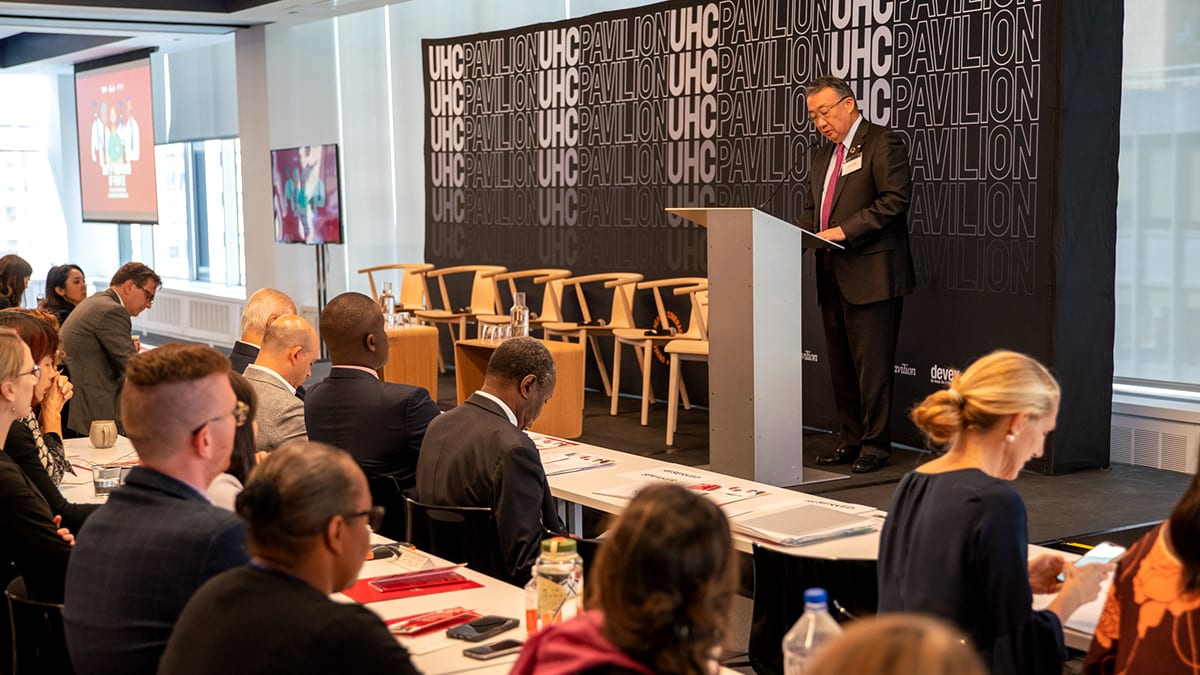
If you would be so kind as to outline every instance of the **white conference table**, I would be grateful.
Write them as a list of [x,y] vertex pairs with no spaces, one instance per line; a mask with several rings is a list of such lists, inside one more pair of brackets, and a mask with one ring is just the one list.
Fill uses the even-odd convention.
[[[813,495],[615,450],[529,432],[544,456],[572,452],[614,460],[613,464],[547,477],[553,496],[560,501],[560,512],[572,533],[579,536],[583,506],[611,514],[619,514],[628,503],[627,499],[596,493],[625,485],[636,485],[639,481],[628,474],[670,471],[684,485],[702,481],[743,488],[764,490],[767,494],[731,504],[730,509],[753,507],[753,512],[733,519],[809,504],[817,504],[840,509],[849,509],[856,506],[817,495]],[[798,547],[781,546],[737,532],[733,533],[735,549],[752,555],[754,543],[793,555],[834,560],[873,560],[878,558],[880,534],[877,530],[871,533],[835,539]],[[1107,593],[1107,583],[1096,600],[1076,611],[1064,627],[1065,642],[1070,648],[1085,651],[1089,648],[1097,619]],[[1062,556],[1070,561],[1079,556],[1038,546],[1029,546],[1029,558],[1048,553]],[[887,513],[861,506],[858,515],[883,520]],[[1054,595],[1035,595],[1034,606],[1043,609],[1053,599]]]

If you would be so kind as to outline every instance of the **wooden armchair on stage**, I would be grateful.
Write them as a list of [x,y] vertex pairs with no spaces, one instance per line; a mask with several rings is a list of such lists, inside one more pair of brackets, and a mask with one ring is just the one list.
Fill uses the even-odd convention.
[[[600,273],[562,280],[564,293],[569,288],[574,288],[582,316],[581,321],[546,322],[542,324],[545,339],[556,337],[590,343],[606,395],[611,395],[612,390],[605,361],[600,349],[598,337],[611,336],[614,329],[633,327],[632,301],[636,285],[644,276],[637,273]],[[594,316],[587,300],[585,288],[601,287],[612,293],[608,317]]]
[[684,391],[684,409],[690,409],[690,401],[687,400],[682,378],[681,361],[708,361],[709,350],[708,331],[708,292],[707,283],[702,286],[674,288],[675,295],[690,294],[692,303],[692,325],[698,324],[699,338],[674,339],[667,343],[663,350],[670,358],[669,373],[668,413],[666,435],[666,445],[672,446],[677,425],[679,393]]
[[[569,269],[544,268],[484,275],[494,282],[497,301],[498,313],[490,315],[478,315],[475,320],[480,324],[501,325],[509,324],[510,314],[504,313],[504,297],[508,298],[510,308],[517,292],[531,284],[544,285],[540,310],[534,317],[531,311],[530,324],[531,332],[547,322],[556,323],[562,321],[561,309],[563,293],[563,281],[572,275]],[[501,286],[502,282],[507,282],[507,296]],[[532,297],[526,290],[527,298]],[[528,283],[518,284],[519,281]]]
[[[614,344],[610,415],[617,415],[620,389],[622,344],[632,346],[638,358],[642,374],[641,415],[641,425],[648,425],[649,404],[653,399],[650,376],[653,350],[656,345],[664,345],[674,340],[682,339],[699,340],[707,337],[703,316],[694,311],[696,304],[692,302],[693,312],[689,318],[687,332],[674,333],[674,325],[663,301],[662,294],[663,289],[687,288],[694,295],[699,292],[707,292],[708,280],[700,277],[662,279],[638,283],[636,289],[652,291],[657,313],[657,327],[618,328],[613,330]],[[682,393],[686,408],[691,406],[685,388]]]
[[357,274],[367,274],[372,298],[378,303],[380,299],[374,274],[381,273],[393,273],[398,270],[402,271],[397,298],[397,310],[414,311],[425,309],[428,305],[428,291],[425,273],[436,268],[433,264],[425,263],[402,263],[370,267],[357,270]]
[[[486,276],[507,272],[507,267],[491,265],[463,265],[431,270],[424,273],[427,279],[436,279],[440,293],[441,309],[417,310],[416,315],[419,320],[436,326],[443,324],[448,325],[452,341],[466,339],[467,322],[480,315],[492,315],[499,312],[494,282]],[[471,286],[469,305],[456,307],[452,304],[446,281],[446,277],[469,277]]]

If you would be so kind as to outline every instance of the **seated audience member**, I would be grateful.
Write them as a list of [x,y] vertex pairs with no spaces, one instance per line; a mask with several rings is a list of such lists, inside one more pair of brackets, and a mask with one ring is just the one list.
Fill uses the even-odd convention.
[[121,399],[127,432],[140,460],[120,487],[109,496],[107,503],[88,519],[68,567],[63,622],[72,663],[78,675],[154,673],[176,619],[195,590],[216,574],[247,562],[244,524],[232,513],[211,504],[204,494],[214,478],[228,467],[236,427],[245,422],[246,406],[238,403],[230,385],[228,359],[212,348],[171,343],[131,358]]
[[1200,479],[1200,474],[1194,478],[1168,518],[1133,544],[1117,563],[1115,575],[1082,670],[1084,674],[1149,673],[1160,675],[1175,673],[1195,673],[1200,661],[1200,646],[1194,637],[1200,621]]
[[235,344],[229,356],[234,372],[243,373],[248,365],[254,362],[257,357],[267,329],[278,317],[288,314],[297,314],[297,309],[291,298],[282,292],[272,288],[262,288],[251,295],[246,301],[241,320],[241,337]]
[[0,308],[20,307],[32,273],[32,268],[28,262],[16,254],[8,254],[0,258]]
[[319,342],[315,331],[309,323],[296,314],[280,316],[266,331],[261,349],[254,363],[246,368],[244,375],[257,395],[259,425],[256,440],[258,450],[270,451],[285,443],[296,440],[307,440],[305,422],[304,403],[295,395],[296,389],[311,375],[311,367],[319,355]]
[[66,319],[74,308],[87,297],[87,284],[82,270],[78,265],[70,264],[54,266],[48,272],[45,288],[45,296],[39,307],[53,314],[61,325]]
[[[927,613],[952,622],[969,636],[993,675],[1059,673],[1066,656],[1061,625],[1080,606],[1095,598],[1109,565],[1066,566],[1060,556],[1044,555],[1029,562],[1026,511],[1019,494],[1009,485],[1030,458],[1041,456],[1047,435],[1054,429],[1060,394],[1057,382],[1041,364],[1025,355],[999,350],[980,359],[955,378],[948,388],[931,394],[910,413],[917,427],[935,444],[948,447],[946,453],[905,475],[895,492],[881,536],[878,566],[879,612]],[[1058,593],[1046,611],[1032,610],[1032,593]],[[1065,583],[1055,581],[1060,572],[1065,574]]]
[[388,512],[380,533],[398,539],[404,536],[404,492],[413,489],[418,456],[428,424],[441,413],[425,388],[380,381],[377,371],[388,361],[388,343],[381,309],[370,297],[357,293],[344,293],[330,300],[320,318],[321,333],[326,343],[332,366],[328,377],[312,386],[305,400],[305,417],[309,438],[347,450],[358,463],[367,477],[375,503],[385,507]]
[[40,372],[39,379],[33,391],[33,404],[41,408],[37,414],[32,410],[10,426],[4,450],[21,468],[37,488],[54,514],[62,517],[62,524],[72,531],[78,531],[87,517],[98,508],[99,504],[74,504],[67,501],[58,487],[65,473],[76,473],[67,459],[61,437],[62,427],[60,412],[63,405],[73,394],[71,383],[54,368],[59,342],[53,316],[43,311],[20,308],[11,308],[0,312],[0,326],[15,331],[28,346]]
[[61,328],[61,337],[75,387],[75,397],[71,404],[67,427],[79,435],[88,436],[92,420],[115,420],[120,433],[126,434],[119,408],[122,387],[128,362],[137,352],[131,333],[131,319],[150,307],[161,285],[161,278],[143,263],[132,262],[124,265],[113,275],[108,289],[84,299],[71,313]]
[[498,531],[498,540],[506,565],[506,580],[524,585],[538,555],[545,530],[562,530],[538,452],[525,430],[533,423],[553,393],[556,381],[555,364],[547,348],[534,338],[524,337],[504,341],[494,352],[487,367],[482,388],[457,407],[429,423],[417,465],[417,500],[431,505],[486,507],[493,509]]
[[[35,485],[5,451],[7,443],[4,439],[4,445],[0,445],[0,560],[14,562],[25,582],[27,591],[33,599],[45,602],[62,602],[65,575],[71,550],[72,536],[57,527],[55,516]],[[34,389],[40,377],[40,367],[35,363],[28,347],[14,331],[0,328],[0,425],[6,429],[29,413]]]
[[256,453],[255,438],[257,426],[256,418],[257,400],[253,387],[242,375],[231,371],[229,377],[237,401],[247,407],[246,421],[235,432],[233,448],[228,468],[210,484],[207,493],[212,502],[218,506],[233,511],[235,507],[236,496],[241,492],[250,472],[256,464]]
[[370,522],[376,515],[363,472],[344,451],[319,443],[293,443],[271,454],[257,467],[237,501],[237,512],[247,523],[251,564],[224,572],[203,585],[189,601],[172,634],[157,672],[167,675],[230,673],[252,674],[355,673],[417,674],[406,652],[377,615],[360,605],[334,602],[328,595],[354,585],[370,546]]
[[729,612],[736,588],[737,564],[727,519],[719,507],[703,496],[673,484],[648,486],[633,498],[600,548],[587,585],[589,611],[569,621],[545,629],[528,640],[513,671],[516,675],[555,675],[571,673],[615,673],[701,675],[718,671],[717,656],[729,622]]
[[822,646],[812,662],[805,665],[804,675],[988,675],[988,671],[964,635],[953,626],[932,617],[906,614],[895,614],[872,617],[851,623],[843,635],[830,644]]

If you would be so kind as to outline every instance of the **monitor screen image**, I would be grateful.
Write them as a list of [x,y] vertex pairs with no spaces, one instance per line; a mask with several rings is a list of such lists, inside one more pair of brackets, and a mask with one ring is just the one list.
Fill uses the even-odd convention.
[[343,243],[343,224],[341,220],[337,144],[320,145],[276,150],[271,151],[274,216],[276,239],[280,243],[337,244]]
[[75,78],[82,214],[83,221],[129,223],[157,223],[158,219],[154,136],[151,99],[151,75],[149,58],[140,58],[132,61],[76,72]]

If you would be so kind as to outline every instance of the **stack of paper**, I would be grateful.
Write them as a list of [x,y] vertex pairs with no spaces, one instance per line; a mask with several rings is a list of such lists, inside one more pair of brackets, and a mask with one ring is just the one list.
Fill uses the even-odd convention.
[[730,523],[734,531],[786,546],[799,546],[829,539],[871,532],[878,528],[878,521],[849,514],[814,505],[804,505],[754,516],[741,521],[735,520]]
[[616,462],[612,459],[578,453],[571,453],[557,454],[543,453],[541,457],[546,476],[553,476],[611,465]]

